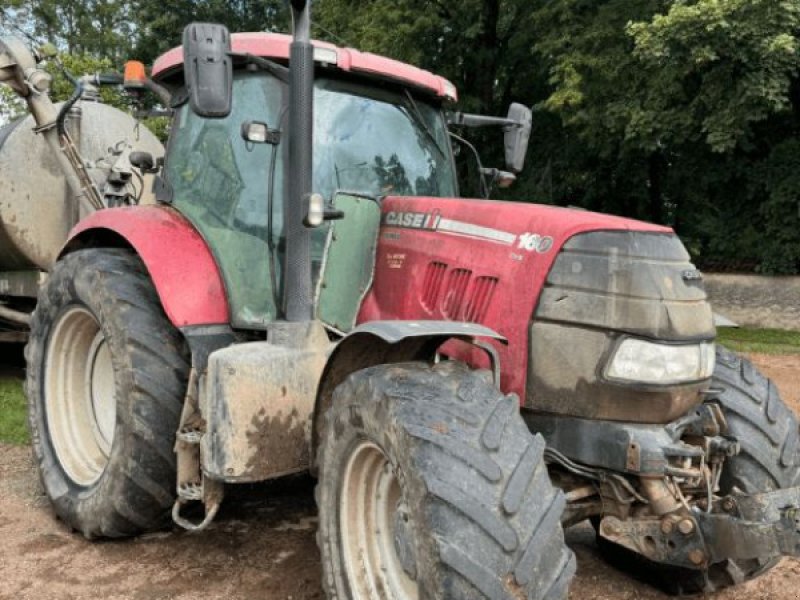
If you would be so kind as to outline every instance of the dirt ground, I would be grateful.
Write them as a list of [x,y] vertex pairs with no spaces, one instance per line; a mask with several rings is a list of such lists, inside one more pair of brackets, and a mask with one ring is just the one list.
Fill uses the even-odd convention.
[[[301,599],[321,598],[319,557],[315,542],[316,519],[311,480],[302,479],[235,490],[211,529],[203,533],[165,532],[124,541],[91,543],[70,532],[53,517],[46,499],[42,497],[31,465],[29,449],[0,445],[0,599],[68,599],[97,598],[141,600],[206,598],[227,600],[260,598]],[[669,597],[608,567],[598,557],[591,528],[579,526],[568,531],[567,537],[578,558],[578,574],[570,592],[570,600],[597,598],[603,600],[661,600]],[[712,600],[800,600],[800,561],[788,558],[767,575],[740,587],[707,597]],[[784,398],[800,413],[800,357],[753,356],[759,367],[775,380]]]

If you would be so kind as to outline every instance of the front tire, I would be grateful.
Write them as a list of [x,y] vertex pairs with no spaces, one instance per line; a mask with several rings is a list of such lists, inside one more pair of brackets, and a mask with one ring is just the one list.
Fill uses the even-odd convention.
[[565,545],[560,520],[564,505],[564,495],[552,486],[543,459],[544,439],[530,434],[520,416],[516,397],[499,394],[481,375],[458,363],[446,362],[433,368],[419,363],[377,366],[355,373],[336,389],[320,449],[320,480],[317,491],[320,520],[318,539],[322,556],[324,588],[329,599],[427,598],[560,600],[564,598],[575,569],[575,556]]
[[45,490],[59,518],[89,538],[130,536],[164,526],[175,498],[176,460],[173,448],[188,377],[188,351],[182,337],[165,316],[143,263],[130,251],[119,249],[86,249],[71,254],[56,264],[42,290],[32,318],[30,340],[26,350],[27,370],[26,389],[32,445]]

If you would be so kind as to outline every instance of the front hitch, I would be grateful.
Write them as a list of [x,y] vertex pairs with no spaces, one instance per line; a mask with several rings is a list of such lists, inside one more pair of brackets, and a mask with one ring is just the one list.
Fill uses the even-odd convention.
[[715,503],[715,510],[710,513],[701,513],[698,520],[709,550],[710,562],[715,563],[727,558],[738,559],[750,559],[783,556],[800,556],[800,486],[754,495],[731,495]]
[[800,486],[771,492],[751,495],[731,495],[714,502],[710,513],[693,508],[689,514],[673,514],[660,518],[621,520],[614,517],[606,517],[601,522],[599,532],[602,537],[642,555],[655,562],[694,569],[706,569],[711,565],[725,560],[768,559],[783,556],[800,556]]

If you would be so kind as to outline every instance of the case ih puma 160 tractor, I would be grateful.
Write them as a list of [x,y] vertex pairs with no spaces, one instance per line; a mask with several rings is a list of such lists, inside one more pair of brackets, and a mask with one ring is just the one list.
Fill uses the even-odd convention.
[[[131,154],[139,171],[156,171],[156,204],[94,211],[73,229],[38,298],[27,351],[31,430],[44,486],[60,518],[89,538],[129,536],[174,522],[200,530],[216,515],[225,486],[311,471],[318,477],[319,543],[328,598],[564,599],[576,566],[562,529],[591,519],[604,556],[681,591],[714,590],[753,578],[799,548],[798,423],[771,383],[746,361],[714,346],[715,328],[700,276],[671,229],[588,212],[536,205],[459,199],[448,126],[502,126],[509,171],[521,170],[530,127],[530,111],[516,105],[504,119],[445,113],[457,93],[445,79],[385,58],[309,41],[310,5],[293,1],[294,35],[229,34],[220,25],[189,25],[182,46],[157,60],[148,86],[169,97],[174,116],[165,158]],[[508,173],[484,168],[481,174],[496,183],[512,179]]]

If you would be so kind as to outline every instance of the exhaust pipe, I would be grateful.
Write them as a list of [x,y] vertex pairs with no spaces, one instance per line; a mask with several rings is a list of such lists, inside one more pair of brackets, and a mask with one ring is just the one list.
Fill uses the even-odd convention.
[[291,0],[293,26],[293,41],[290,47],[289,130],[289,146],[290,170],[286,228],[287,234],[284,303],[286,320],[292,322],[310,321],[313,317],[313,304],[311,274],[310,239],[310,230],[304,226],[305,208],[311,193],[312,177],[313,109],[314,77],[314,51],[311,42],[311,2],[307,0]]

